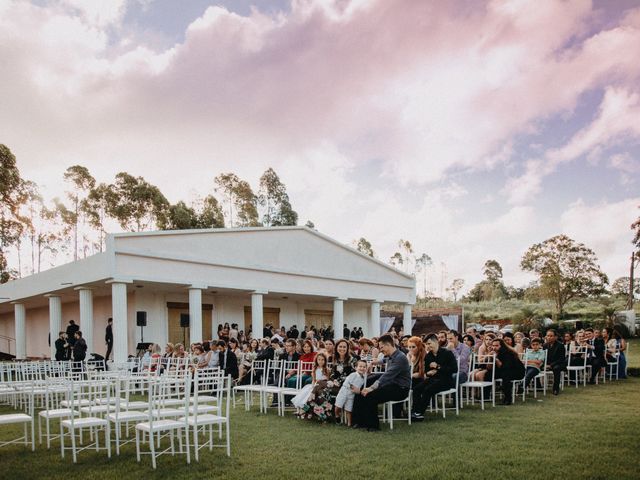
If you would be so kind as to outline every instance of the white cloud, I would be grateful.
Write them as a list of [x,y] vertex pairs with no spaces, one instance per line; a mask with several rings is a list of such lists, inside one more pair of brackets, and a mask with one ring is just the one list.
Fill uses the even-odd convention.
[[632,243],[633,233],[629,226],[638,218],[638,206],[640,206],[640,196],[616,202],[610,202],[604,201],[590,205],[580,199],[570,205],[561,217],[562,231],[575,240],[584,244],[595,251],[601,263],[603,270],[609,275],[611,280],[621,276],[628,275],[628,260],[633,249]]

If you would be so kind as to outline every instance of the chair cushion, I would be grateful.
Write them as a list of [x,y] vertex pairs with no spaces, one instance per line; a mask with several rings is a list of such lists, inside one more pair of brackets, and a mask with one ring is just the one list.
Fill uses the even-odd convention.
[[26,414],[22,413],[17,413],[15,414],[10,414],[0,415],[0,424],[4,424],[21,423],[28,422],[32,421],[32,417]]
[[[84,417],[82,418],[78,418],[74,420],[74,428],[84,428],[100,426],[105,426],[108,424],[107,420],[101,418],[95,417]],[[61,425],[67,428],[71,428],[72,424],[71,420],[62,420]]]
[[184,419],[182,422],[174,420],[164,420],[153,421],[152,427],[148,422],[137,423],[136,429],[144,432],[156,432],[166,430],[172,430],[178,428],[182,428],[185,426]]

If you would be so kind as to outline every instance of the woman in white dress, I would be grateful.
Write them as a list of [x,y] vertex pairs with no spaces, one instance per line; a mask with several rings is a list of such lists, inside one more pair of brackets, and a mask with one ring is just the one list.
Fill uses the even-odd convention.
[[312,393],[315,386],[320,382],[326,382],[329,378],[329,372],[327,358],[324,353],[321,352],[316,355],[314,362],[312,373],[312,383],[305,385],[297,395],[292,399],[292,403],[296,408],[303,409],[307,403]]

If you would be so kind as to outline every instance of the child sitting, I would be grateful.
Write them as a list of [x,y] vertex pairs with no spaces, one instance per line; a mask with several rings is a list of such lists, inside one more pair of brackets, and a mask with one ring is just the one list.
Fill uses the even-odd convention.
[[542,341],[538,338],[531,339],[531,349],[527,349],[525,353],[526,369],[524,384],[526,390],[532,379],[540,373],[545,357],[544,349],[542,351]]
[[347,426],[351,426],[352,420],[352,413],[355,395],[351,390],[351,386],[355,386],[359,389],[364,386],[365,378],[364,378],[367,368],[367,362],[364,360],[358,360],[356,367],[356,371],[350,374],[344,381],[336,398],[335,405],[335,418],[338,420],[343,409],[346,413]]

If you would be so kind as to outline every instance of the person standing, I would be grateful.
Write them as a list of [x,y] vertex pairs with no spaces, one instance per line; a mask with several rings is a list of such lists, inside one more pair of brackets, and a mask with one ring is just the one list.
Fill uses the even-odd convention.
[[59,336],[56,340],[54,344],[56,353],[55,354],[55,361],[62,361],[67,360],[67,348],[68,346],[65,339],[66,335],[65,332],[59,332]]
[[66,334],[69,352],[68,350],[68,358],[71,358],[74,345],[76,340],[75,333],[79,330],[79,326],[75,324],[75,320],[70,320],[68,325],[66,329]]
[[[87,346],[86,342],[82,336],[82,333],[79,329],[75,334],[75,342],[73,346],[73,362],[84,362],[86,356]],[[84,370],[83,364],[79,365],[76,365],[75,370],[80,371]]]
[[105,363],[109,360],[112,352],[113,344],[113,335],[112,326],[113,322],[112,318],[108,318],[107,322],[107,326],[105,332],[105,342],[107,346],[107,351],[105,357]]

